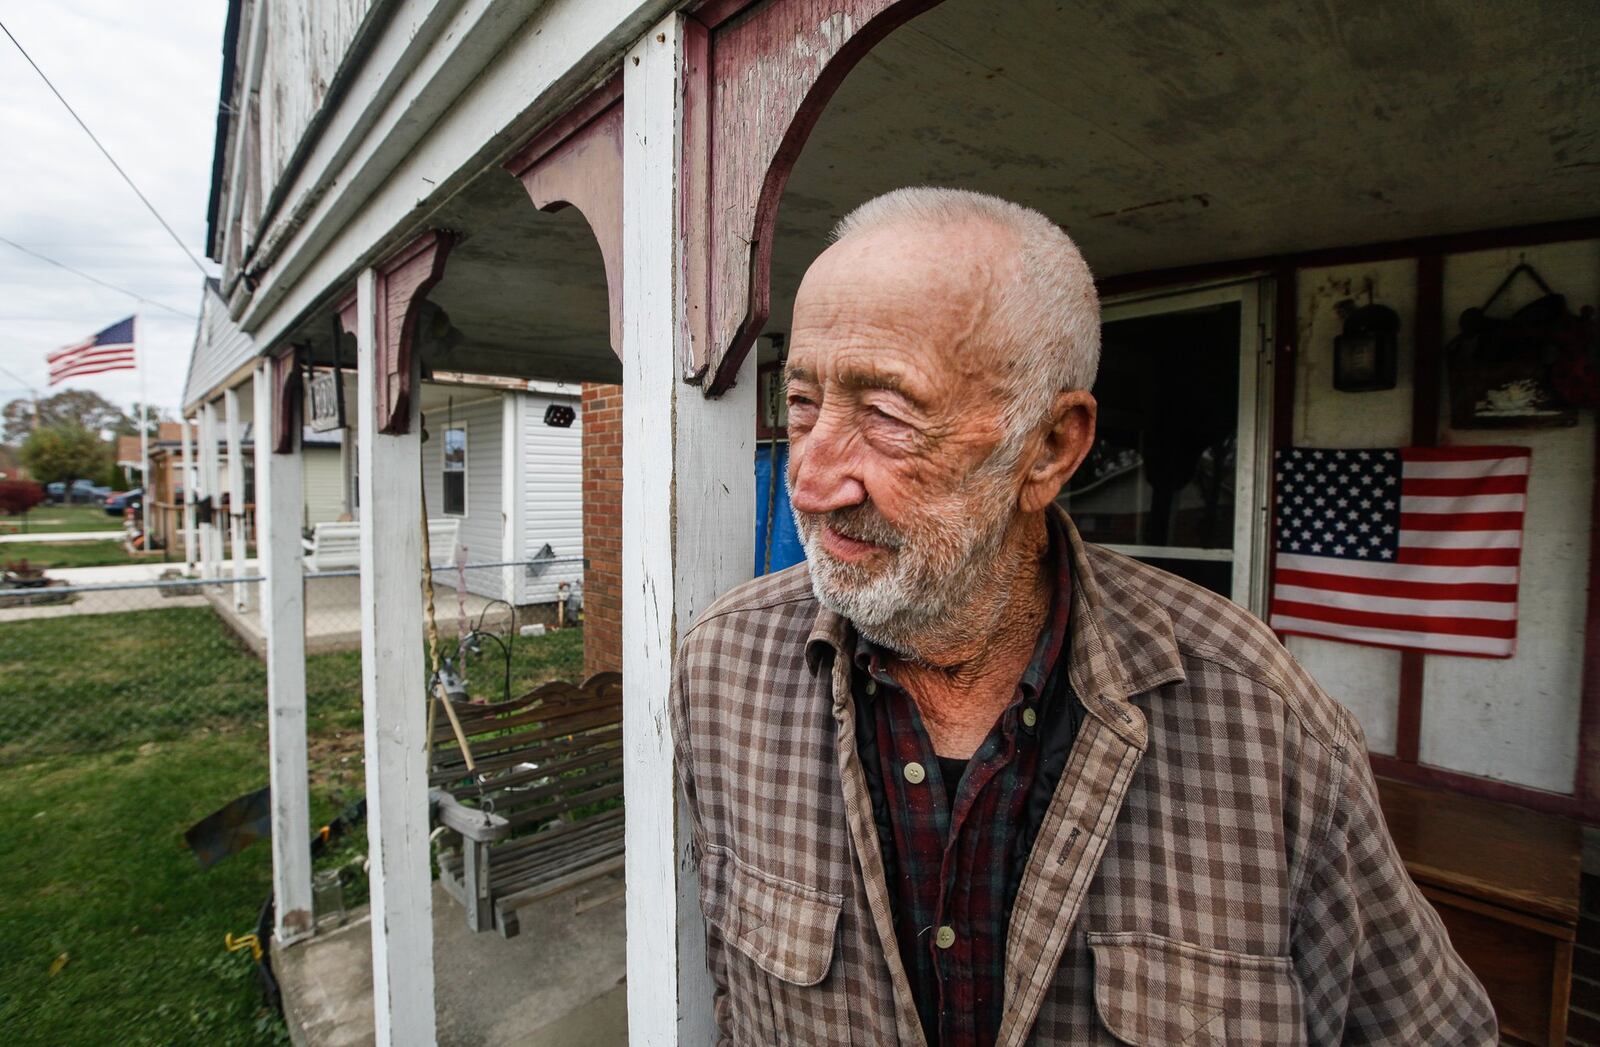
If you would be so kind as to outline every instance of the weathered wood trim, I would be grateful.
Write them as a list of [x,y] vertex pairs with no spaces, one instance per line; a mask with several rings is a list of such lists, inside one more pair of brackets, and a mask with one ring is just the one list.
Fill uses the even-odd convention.
[[858,61],[893,29],[933,6],[939,0],[790,0],[767,3],[719,26],[710,37],[710,219],[710,352],[702,371],[707,394],[717,395],[729,387],[770,312],[770,265],[777,210],[789,174],[815,124],[835,90]]
[[[1438,444],[1440,403],[1443,368],[1443,255],[1428,251],[1417,258],[1415,305],[1415,353],[1413,374],[1412,443],[1418,447]],[[1427,655],[1423,652],[1407,650],[1400,655],[1395,758],[1404,763],[1419,763],[1425,686],[1425,667]]]
[[352,287],[350,291],[339,301],[334,310],[339,322],[340,327],[344,333],[353,337],[357,336],[358,320],[358,294],[356,288]]
[[[1273,456],[1266,464],[1267,469],[1275,471],[1276,453],[1293,445],[1294,395],[1298,339],[1298,270],[1283,264],[1273,271],[1273,291],[1271,363],[1272,382],[1271,445]],[[1268,483],[1266,489],[1269,508],[1268,525],[1266,529],[1266,561],[1264,587],[1266,595],[1266,607],[1270,607],[1273,580],[1276,571],[1278,508],[1276,483]]]
[[655,26],[624,60],[626,91],[624,262],[628,291],[624,306],[623,500],[623,744],[627,796],[626,853],[629,1037],[634,1047],[695,1047],[715,1041],[712,995],[687,814],[676,784],[667,704],[678,637],[718,594],[749,577],[754,559],[753,379],[721,399],[707,398],[681,381],[683,303],[675,284],[682,265],[678,229],[684,20],[677,15]]
[[624,106],[622,98],[622,79],[616,76],[580,102],[562,118],[534,138],[505,164],[506,169],[521,181],[536,208],[550,213],[572,205],[584,216],[599,245],[606,277],[609,309],[609,336],[613,351],[621,355],[622,308],[624,285],[620,256],[622,232],[622,173]]
[[[257,365],[254,383],[254,417],[281,421],[287,413],[293,424],[286,430],[286,447],[259,438],[255,444],[257,545],[262,577],[261,619],[265,635],[271,802],[275,936],[279,943],[289,943],[313,931],[305,659],[305,607],[301,541],[303,510],[303,464],[299,423],[292,401],[299,384],[292,351]],[[286,384],[281,375],[286,360],[295,382]]]
[[1475,797],[1522,806],[1535,811],[1567,817],[1600,826],[1600,811],[1595,805],[1585,803],[1581,798],[1435,767],[1426,764],[1406,762],[1392,756],[1369,753],[1369,761],[1376,774],[1414,784],[1437,786]]
[[[272,452],[278,454],[293,454],[298,446],[300,432],[303,386],[299,369],[302,355],[300,346],[290,346],[272,358],[270,376],[264,369],[258,369],[256,381],[270,381],[273,394],[268,401],[271,409],[272,430]],[[257,417],[264,419],[270,416],[258,410],[263,398],[257,395]],[[258,423],[258,431],[265,425]]]
[[755,6],[765,0],[703,0],[689,9],[693,19],[709,29],[714,29],[746,10]]
[[1326,267],[1418,257],[1430,253],[1443,255],[1498,248],[1526,246],[1600,238],[1600,216],[1552,222],[1496,228],[1427,237],[1401,239],[1310,250],[1279,255],[1251,257],[1119,274],[1097,280],[1097,288],[1103,297],[1265,273],[1286,266],[1297,269]]
[[412,355],[418,305],[443,275],[445,261],[455,239],[452,233],[432,229],[419,236],[374,270],[376,285],[375,367],[368,373],[377,393],[379,432],[396,436],[409,431],[417,369]]
[[1600,430],[1596,430],[1595,481],[1591,507],[1591,537],[1588,596],[1584,645],[1584,662],[1580,711],[1578,761],[1574,791],[1584,810],[1585,820],[1600,824]]
[[[358,381],[362,676],[371,897],[372,964],[376,1043],[381,1047],[404,1045],[430,1047],[435,1041],[432,905],[427,786],[423,617],[420,583],[422,506],[419,397],[406,397],[406,423],[396,434],[382,431],[378,383]],[[357,371],[367,376],[378,371],[383,304],[378,273],[368,268],[357,278]],[[411,357],[409,380],[418,380],[419,361]]]
[[710,107],[711,92],[710,33],[706,26],[692,17],[682,22],[681,127],[682,138],[678,222],[680,282],[680,366],[683,381],[700,382],[714,355],[710,336],[711,308],[709,288],[711,188]]
[[514,176],[520,178],[561,145],[622,100],[623,76],[618,73],[572,104],[567,111],[543,127],[504,162],[503,167]]

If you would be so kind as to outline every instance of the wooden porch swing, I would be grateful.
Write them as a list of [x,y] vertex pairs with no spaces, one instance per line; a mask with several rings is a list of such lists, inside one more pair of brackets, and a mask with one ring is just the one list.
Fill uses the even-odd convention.
[[[506,939],[518,934],[517,908],[623,869],[624,848],[621,673],[596,673],[579,686],[550,680],[518,698],[493,704],[460,703],[445,684],[437,627],[425,492],[422,501],[422,555],[427,638],[432,671],[429,689],[428,743],[430,816],[448,835],[439,859],[441,886],[465,907],[468,926],[476,931],[498,930]],[[434,714],[445,711],[444,723]]]
[[610,804],[623,798],[621,674],[608,672],[592,676],[580,686],[552,680],[507,703],[453,706],[458,724],[437,723],[430,758],[430,803],[450,842],[439,858],[441,885],[466,908],[468,926],[480,932],[493,928],[508,938],[518,934],[517,908],[623,869],[624,809]]

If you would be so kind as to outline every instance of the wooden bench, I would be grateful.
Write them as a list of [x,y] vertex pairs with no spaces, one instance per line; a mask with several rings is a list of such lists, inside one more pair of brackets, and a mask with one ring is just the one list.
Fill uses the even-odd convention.
[[1570,997],[1572,957],[1579,914],[1582,838],[1577,823],[1505,804],[1379,778],[1380,801],[1391,834],[1413,880],[1437,910],[1450,935],[1453,946],[1483,984],[1493,1002],[1505,1042],[1564,1044]]
[[[312,572],[355,568],[359,567],[359,522],[320,522],[314,525],[311,538],[302,542],[308,570]],[[434,565],[448,564],[454,560],[460,522],[456,517],[428,520],[429,545]]]
[[437,717],[430,774],[430,800],[437,822],[446,828],[446,847],[439,859],[441,885],[466,908],[468,926],[477,931],[495,929],[508,938],[518,934],[517,908],[623,869],[622,697],[620,673],[600,673],[578,686],[563,682],[546,683],[518,699],[495,704],[454,706],[477,768],[471,773],[446,716]]

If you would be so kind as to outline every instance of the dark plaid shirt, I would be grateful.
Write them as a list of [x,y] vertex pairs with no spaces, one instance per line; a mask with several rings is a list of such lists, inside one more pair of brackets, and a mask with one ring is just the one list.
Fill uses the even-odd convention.
[[968,762],[959,784],[948,782],[913,698],[899,687],[886,667],[890,655],[858,635],[855,651],[858,749],[862,754],[891,891],[897,940],[927,1040],[936,1047],[985,1047],[995,1042],[1003,1011],[1006,933],[1013,903],[1032,843],[1069,753],[1077,720],[1063,657],[1070,615],[1071,568],[1064,537],[1052,516],[1049,562],[1055,574],[1051,609],[1012,700]]

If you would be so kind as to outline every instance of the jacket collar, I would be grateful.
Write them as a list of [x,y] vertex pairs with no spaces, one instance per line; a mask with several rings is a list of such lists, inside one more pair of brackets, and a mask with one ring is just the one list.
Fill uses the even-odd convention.
[[[1128,584],[1115,567],[1115,555],[1085,543],[1068,515],[1056,505],[1047,511],[1058,514],[1064,526],[1072,568],[1069,679],[1087,710],[1128,741],[1142,748],[1145,734],[1143,715],[1128,702],[1130,698],[1185,677],[1170,615],[1163,608]],[[805,645],[808,666],[815,673],[825,652],[850,657],[851,628],[847,619],[821,604]],[[1103,582],[1094,567],[1095,561],[1112,568]]]

